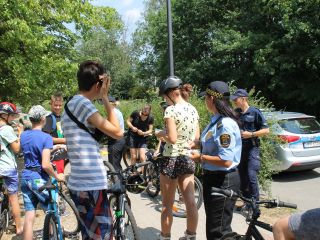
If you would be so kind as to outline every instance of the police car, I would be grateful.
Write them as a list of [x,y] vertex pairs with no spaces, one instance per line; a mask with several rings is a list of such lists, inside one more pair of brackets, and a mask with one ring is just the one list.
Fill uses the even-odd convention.
[[276,152],[277,150],[276,158],[280,161],[278,166],[274,167],[278,170],[283,171],[289,171],[308,170],[320,167],[320,125],[314,116],[307,115],[302,113],[281,111],[274,111],[265,114],[265,117],[274,121],[270,128],[272,132],[279,136],[283,140],[282,143],[276,146]]

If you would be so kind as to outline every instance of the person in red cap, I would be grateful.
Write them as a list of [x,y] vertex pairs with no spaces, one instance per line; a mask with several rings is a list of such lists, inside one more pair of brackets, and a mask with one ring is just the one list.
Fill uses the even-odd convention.
[[23,129],[20,125],[17,125],[18,131],[18,137],[15,133],[14,130],[10,125],[13,120],[17,118],[19,113],[15,105],[11,103],[7,102],[2,102],[0,105],[0,140],[1,144],[0,163],[0,177],[4,179],[4,182],[7,188],[9,196],[9,201],[12,208],[12,212],[13,216],[16,226],[16,234],[22,234],[23,230],[22,223],[21,225],[20,206],[18,200],[18,176],[17,165],[16,161],[15,154],[19,153],[20,149],[20,135]]

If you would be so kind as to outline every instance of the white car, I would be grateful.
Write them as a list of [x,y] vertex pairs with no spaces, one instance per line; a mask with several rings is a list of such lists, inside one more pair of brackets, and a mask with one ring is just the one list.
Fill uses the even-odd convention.
[[275,111],[264,114],[267,119],[272,119],[276,122],[269,129],[287,143],[275,146],[277,152],[276,157],[281,163],[275,168],[281,171],[287,171],[308,170],[320,167],[320,125],[314,116],[307,115],[302,113],[279,111]]

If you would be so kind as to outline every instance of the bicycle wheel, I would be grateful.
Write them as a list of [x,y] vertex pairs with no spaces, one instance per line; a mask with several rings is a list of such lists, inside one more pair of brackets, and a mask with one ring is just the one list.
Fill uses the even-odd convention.
[[[115,172],[114,166],[108,161],[103,161],[103,162],[105,166],[107,174],[109,172],[107,171]],[[107,175],[108,181],[108,185],[110,186],[114,183],[119,179],[117,175]]]
[[65,182],[67,185],[68,181],[71,171],[71,166],[69,161],[65,161],[64,172],[65,178]]
[[64,194],[66,193],[59,192],[58,206],[61,225],[63,226],[64,231],[64,235],[68,237],[76,236],[79,233],[80,229],[80,220],[79,222],[80,217],[77,209],[74,203],[71,198],[66,195]]
[[137,224],[132,211],[128,203],[126,201],[125,204],[125,211],[124,216],[118,219],[114,216],[117,216],[115,215],[117,200],[116,196],[112,195],[109,199],[110,208],[112,212],[114,227],[114,236],[116,240],[139,240],[143,239],[141,238],[139,233]]
[[130,148],[127,146],[125,146],[122,157],[123,157],[123,161],[126,167],[130,166],[131,164],[131,159]]
[[0,217],[0,240],[2,236],[4,232],[5,232],[9,225],[9,213],[8,209],[1,209],[1,202],[0,205],[0,210],[2,211]]
[[148,178],[148,184],[146,188],[146,190],[147,194],[151,197],[157,197],[160,191],[160,183],[159,172],[157,169],[157,168],[154,163],[153,163],[146,166],[145,167],[145,176],[147,180]]
[[46,215],[44,223],[43,234],[43,240],[52,240],[59,239],[57,226],[55,222],[55,216],[52,214],[54,213],[50,213]]
[[[175,195],[175,199],[174,204],[172,209],[173,215],[173,216],[178,217],[185,218],[186,216],[186,209],[182,195],[179,189],[178,186]],[[195,195],[195,199],[197,208],[198,210],[201,206],[203,202],[203,188],[201,183],[199,179],[195,176],[194,179]]]

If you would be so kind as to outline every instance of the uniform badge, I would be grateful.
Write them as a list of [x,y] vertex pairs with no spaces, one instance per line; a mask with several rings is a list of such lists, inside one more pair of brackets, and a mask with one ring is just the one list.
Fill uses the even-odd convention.
[[220,145],[225,148],[229,147],[231,140],[231,138],[229,134],[222,134],[220,137]]

